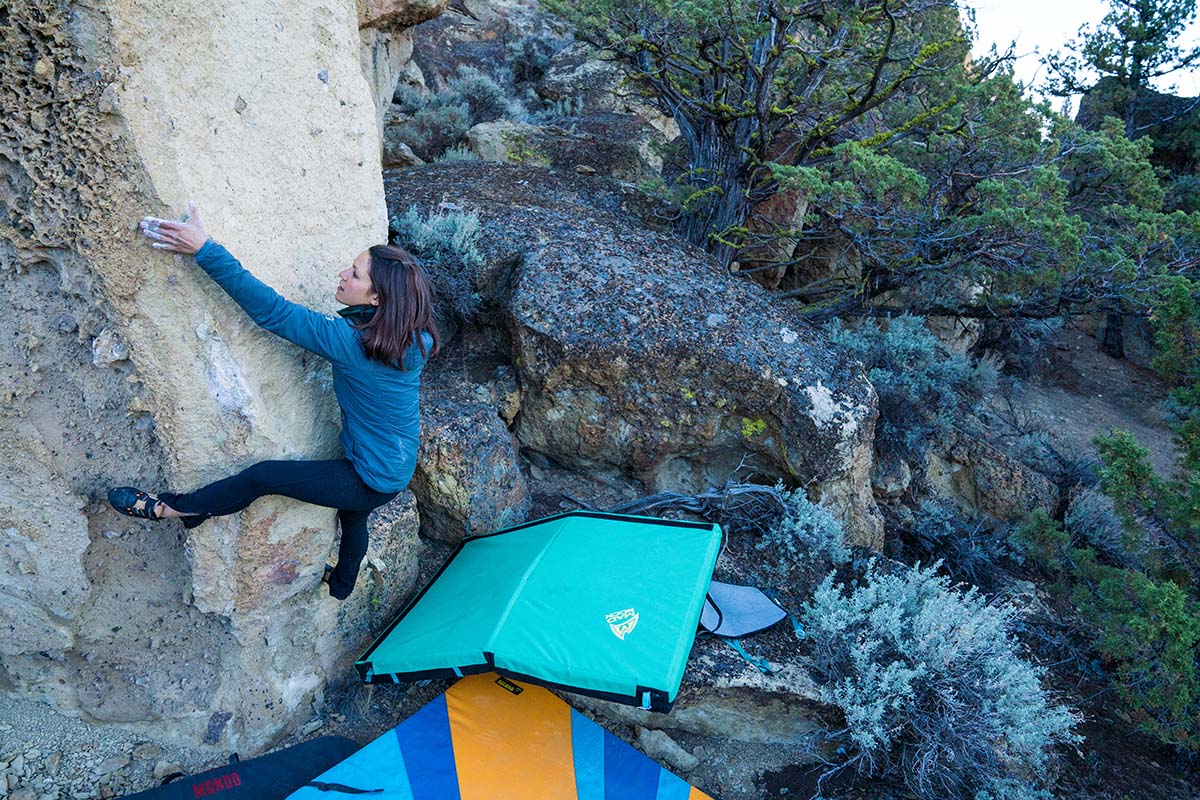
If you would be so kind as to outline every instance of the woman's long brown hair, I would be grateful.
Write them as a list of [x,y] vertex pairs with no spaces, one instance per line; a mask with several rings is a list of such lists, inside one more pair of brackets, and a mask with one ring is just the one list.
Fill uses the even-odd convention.
[[[379,302],[375,313],[369,321],[357,326],[362,333],[362,343],[367,357],[402,369],[404,352],[415,342],[426,359],[436,354],[440,346],[440,339],[433,317],[432,291],[423,271],[413,255],[402,248],[389,245],[376,245],[369,248],[371,289],[378,294]],[[422,332],[430,333],[433,347],[427,349]]]

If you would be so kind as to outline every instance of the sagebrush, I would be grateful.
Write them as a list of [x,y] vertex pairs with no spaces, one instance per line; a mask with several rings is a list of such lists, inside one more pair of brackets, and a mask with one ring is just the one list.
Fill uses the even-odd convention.
[[813,579],[850,559],[843,526],[827,510],[809,500],[802,489],[789,491],[778,485],[774,488],[782,502],[783,513],[758,540],[755,548],[764,556],[758,567],[759,577],[770,585],[781,588],[809,579]]
[[480,297],[472,282],[473,272],[485,262],[477,246],[480,223],[477,213],[451,208],[438,208],[424,215],[414,204],[403,214],[392,218],[390,224],[393,242],[407,249],[420,259],[436,287],[439,300],[451,312],[464,320],[473,318],[479,311]]
[[827,335],[862,364],[879,397],[880,421],[877,443],[894,448],[905,457],[921,461],[933,438],[947,435],[960,418],[976,406],[979,400],[994,390],[998,382],[999,368],[994,361],[983,359],[975,361],[961,354],[947,353],[919,316],[903,315],[890,319],[885,326],[867,322],[851,330],[835,319],[824,325]]
[[958,591],[933,567],[915,568],[900,566],[890,573],[873,560],[854,585],[838,585],[830,574],[802,610],[823,699],[842,710],[846,728],[830,734],[845,745],[847,760],[843,765],[863,775],[900,781],[919,798],[971,797],[986,792],[995,797],[1013,797],[1019,791],[1034,791],[1045,779],[1054,745],[1078,741],[1072,730],[1079,718],[1069,709],[1052,701],[1040,683],[1044,670],[1024,660],[1012,632],[1017,614],[1012,608],[991,603],[974,589]]

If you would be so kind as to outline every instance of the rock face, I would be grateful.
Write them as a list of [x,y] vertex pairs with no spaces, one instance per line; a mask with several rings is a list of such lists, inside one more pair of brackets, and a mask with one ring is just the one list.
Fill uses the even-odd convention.
[[446,9],[449,0],[362,0],[358,5],[358,23],[360,30],[360,58],[362,70],[368,81],[375,102],[379,131],[383,130],[384,118],[398,81],[410,63],[414,48],[411,27],[435,18]]
[[521,390],[521,409],[515,429],[521,445],[576,470],[617,468],[655,488],[699,489],[721,484],[744,459],[761,475],[785,477],[805,484],[845,522],[856,543],[879,546],[882,523],[871,495],[869,474],[877,399],[861,370],[809,326],[756,285],[723,274],[706,254],[669,235],[643,228],[627,218],[643,201],[600,179],[558,175],[541,169],[471,163],[411,168],[389,176],[388,201],[397,209],[414,203],[427,209],[444,201],[479,210],[482,224],[480,246],[487,262],[474,283],[496,310],[494,321],[505,329]]
[[1055,484],[1042,474],[1021,464],[981,439],[956,433],[928,453],[925,480],[929,489],[934,494],[953,501],[970,513],[1008,522],[1018,521],[1036,508],[1052,512],[1058,503],[1059,492]]
[[[469,536],[484,534],[525,522],[530,508],[529,488],[519,466],[516,439],[506,426],[515,416],[519,401],[516,379],[510,367],[500,366],[487,370],[487,359],[463,359],[456,353],[443,353],[431,364],[422,386],[422,440],[417,469],[411,484],[421,511],[422,533],[454,544]],[[465,382],[461,366],[467,362],[474,368]]]
[[538,89],[541,95],[551,101],[578,101],[588,110],[636,114],[655,127],[667,141],[672,140],[680,134],[678,125],[672,117],[663,113],[638,95],[626,82],[620,68],[613,63],[601,60],[590,46],[583,43],[576,43],[555,54]]
[[146,0],[113,0],[83,6],[36,0],[5,3],[0,49],[6,91],[0,98],[0,279],[15,314],[0,314],[0,639],[0,689],[36,696],[94,721],[128,722],[159,738],[253,752],[310,710],[310,702],[343,654],[316,582],[334,543],[334,512],[281,500],[263,499],[241,515],[212,521],[185,535],[172,523],[154,526],[120,517],[103,503],[104,488],[128,483],[185,490],[263,458],[326,457],[335,454],[336,416],[324,363],[257,329],[190,260],[151,251],[135,234],[142,215],[174,216],[188,198],[199,201],[210,232],[281,293],[315,307],[332,309],[334,274],[368,244],[386,239],[375,104],[359,62],[359,26],[354,4],[321,0],[226,5],[214,15],[211,3],[185,0],[168,15]]

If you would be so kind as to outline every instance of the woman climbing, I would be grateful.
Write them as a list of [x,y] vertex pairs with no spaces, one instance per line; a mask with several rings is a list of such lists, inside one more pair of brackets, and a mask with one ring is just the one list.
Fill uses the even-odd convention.
[[237,513],[261,496],[274,494],[337,509],[342,533],[336,568],[327,565],[323,579],[333,597],[344,600],[352,591],[367,545],[369,512],[391,500],[406,487],[415,469],[419,431],[418,383],[425,361],[439,350],[438,334],[432,318],[432,293],[421,269],[407,250],[379,244],[363,252],[340,274],[335,299],[347,307],[330,317],[288,301],[246,271],[224,247],[207,236],[195,206],[189,203],[186,223],[147,217],[141,223],[141,231],[159,249],[194,255],[197,262],[258,325],[332,362],[333,388],[342,413],[340,441],[346,458],[326,461],[265,461],[192,492],[151,494],[129,486],[109,490],[109,503],[128,516],[156,520],[178,518],[190,529],[211,517]]

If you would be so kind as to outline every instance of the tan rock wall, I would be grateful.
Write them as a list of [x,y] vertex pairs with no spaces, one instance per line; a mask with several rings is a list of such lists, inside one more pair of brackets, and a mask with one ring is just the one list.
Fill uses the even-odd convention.
[[105,487],[129,483],[185,490],[263,458],[326,457],[336,453],[336,413],[325,363],[257,329],[190,260],[152,251],[136,236],[136,222],[145,213],[172,216],[191,198],[200,203],[208,229],[260,277],[291,299],[332,311],[336,274],[361,249],[387,236],[374,97],[362,70],[357,8],[345,1],[251,2],[108,0],[86,7],[48,0],[6,2],[0,42],[0,280],[14,312],[0,317],[0,552],[0,689],[38,696],[90,719],[132,725],[152,736],[253,752],[303,716],[349,642],[330,633],[339,622],[316,585],[335,536],[334,512],[285,501],[261,500],[242,515],[207,523],[186,536],[174,523],[154,525],[120,517],[103,503]]

